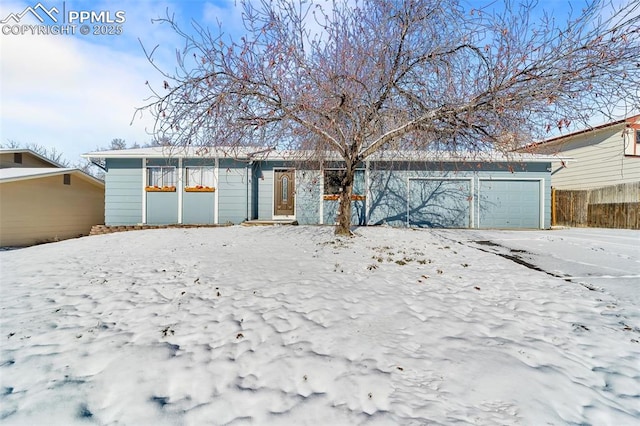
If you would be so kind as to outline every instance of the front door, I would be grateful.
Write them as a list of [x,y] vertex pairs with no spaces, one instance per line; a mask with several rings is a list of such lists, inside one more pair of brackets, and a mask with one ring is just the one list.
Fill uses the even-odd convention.
[[275,173],[275,185],[274,208],[274,216],[293,216],[295,211],[294,197],[295,189],[294,170],[277,170]]

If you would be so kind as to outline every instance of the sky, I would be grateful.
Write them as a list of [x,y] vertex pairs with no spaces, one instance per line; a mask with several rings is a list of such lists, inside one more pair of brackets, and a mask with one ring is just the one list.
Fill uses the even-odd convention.
[[[76,22],[75,34],[39,35],[0,33],[0,58],[1,63],[0,86],[0,143],[5,144],[11,141],[27,144],[36,144],[62,152],[68,161],[77,162],[81,154],[109,144],[113,138],[123,138],[129,143],[145,144],[152,140],[149,130],[152,123],[149,116],[134,116],[136,107],[142,106],[150,93],[145,81],[158,81],[160,75],[147,60],[141,44],[150,49],[158,45],[156,52],[158,63],[169,69],[175,61],[175,49],[181,46],[181,40],[165,25],[153,24],[150,20],[172,13],[183,23],[189,23],[192,19],[209,26],[217,25],[218,20],[232,28],[239,23],[239,10],[232,1],[223,0],[216,3],[201,1],[116,1],[98,2],[92,1],[41,1],[48,10],[55,6],[61,16],[63,8],[67,12],[94,12],[109,11],[111,21],[123,16],[118,11],[124,11],[124,22],[117,24],[89,23],[90,34],[80,35],[80,24]],[[0,20],[5,20],[10,13],[19,14],[29,6],[35,7],[39,2],[0,2]],[[40,24],[34,16],[28,12],[17,25],[14,21],[0,24],[0,27]],[[122,33],[118,35],[94,35],[93,30],[107,28],[120,25]]]
[[[21,31],[28,25],[40,25],[34,14],[28,13],[18,20],[10,20],[1,24],[0,43],[0,144],[14,142],[39,145],[63,153],[65,158],[72,163],[79,161],[81,154],[106,146],[115,138],[125,139],[128,144],[145,144],[151,141],[152,117],[135,115],[136,108],[143,106],[150,93],[144,82],[161,82],[160,74],[146,59],[142,46],[150,50],[158,44],[156,63],[162,68],[171,70],[175,63],[175,52],[183,43],[167,25],[153,24],[152,19],[166,16],[167,11],[185,26],[195,21],[205,26],[216,26],[220,21],[228,34],[239,33],[241,26],[241,11],[234,0],[140,1],[35,0],[28,2],[10,1],[0,2],[0,21],[4,21],[12,14],[19,14],[30,6],[35,8],[39,3],[47,10],[58,9],[51,14],[59,20],[73,21],[60,24],[45,17],[44,25],[75,25],[75,34],[32,35],[12,32]],[[571,5],[583,5],[584,1],[542,0],[537,8],[551,11],[556,16],[566,15]],[[85,21],[90,32],[86,35],[80,34],[79,16],[84,12],[99,15],[101,22]],[[101,30],[122,32],[120,34],[98,35],[92,33]],[[471,7],[476,7],[475,0],[469,0]]]

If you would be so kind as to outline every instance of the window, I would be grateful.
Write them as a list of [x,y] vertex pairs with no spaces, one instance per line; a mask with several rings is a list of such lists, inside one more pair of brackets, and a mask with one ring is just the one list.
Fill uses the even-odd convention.
[[176,168],[171,166],[172,167],[148,167],[148,175],[147,190],[150,191],[158,190],[165,191],[175,191],[176,181]]
[[[331,170],[324,170],[324,200],[337,200],[343,191],[342,182],[346,172],[345,170],[335,169]],[[364,199],[364,170],[356,170],[354,178],[352,200],[360,200]]]
[[185,190],[190,191],[194,190],[213,191],[215,186],[214,181],[214,167],[187,167],[185,171]]
[[64,174],[63,177],[63,184],[66,185],[70,185],[71,183],[71,175],[69,174]]
[[288,197],[289,191],[288,186],[289,180],[287,176],[282,177],[282,198],[281,196],[283,204],[288,202]]
[[631,128],[627,130],[624,135],[624,155],[629,156],[640,156],[640,129]]
[[324,170],[324,195],[339,195],[343,190],[342,185],[342,181],[345,175],[345,170]]
[[14,163],[18,164],[22,164],[22,153],[14,153]]

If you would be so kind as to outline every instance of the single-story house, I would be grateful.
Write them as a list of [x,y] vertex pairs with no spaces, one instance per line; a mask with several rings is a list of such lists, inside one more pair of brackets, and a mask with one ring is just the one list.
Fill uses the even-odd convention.
[[23,149],[15,150],[0,150],[0,246],[24,246],[76,237],[89,234],[92,226],[104,223],[104,182],[97,179],[75,168],[64,168],[32,151]]
[[[148,148],[92,152],[83,156],[104,165],[105,171],[105,225],[222,224],[258,220],[295,220],[301,224],[335,224],[342,169],[339,161],[312,162],[300,160],[300,153],[285,153],[269,150],[252,152],[248,150],[228,152],[221,148],[199,148],[154,147]],[[555,157],[524,154],[503,155],[488,153],[469,156],[424,151],[409,153],[384,153],[363,163],[356,173],[353,197],[353,223],[359,225],[389,224],[395,226],[477,228],[550,228],[550,178],[551,164]]]

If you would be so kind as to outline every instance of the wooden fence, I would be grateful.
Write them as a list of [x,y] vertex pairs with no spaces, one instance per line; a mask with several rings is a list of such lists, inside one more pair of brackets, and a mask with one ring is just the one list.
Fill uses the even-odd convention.
[[579,227],[592,227],[640,229],[640,182],[622,184],[589,190],[560,190],[552,189],[552,225]]

